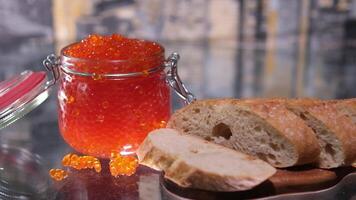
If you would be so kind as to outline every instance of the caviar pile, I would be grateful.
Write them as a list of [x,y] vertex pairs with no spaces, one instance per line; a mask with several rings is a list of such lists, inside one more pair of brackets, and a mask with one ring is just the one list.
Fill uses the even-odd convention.
[[[135,173],[138,166],[138,162],[136,157],[129,155],[123,156],[119,153],[112,152],[110,157],[109,168],[111,175],[115,177],[122,176],[130,176]],[[97,158],[90,156],[80,156],[75,154],[69,153],[63,157],[62,162],[63,167],[69,167],[73,168],[77,170],[90,169],[94,169],[97,173],[101,173],[102,167],[100,162]],[[51,169],[49,172],[50,176],[56,181],[60,181],[68,177],[68,172],[62,169]]]
[[65,170],[61,169],[51,169],[49,172],[50,175],[54,180],[59,181],[63,180],[64,179],[68,176],[68,174]]
[[[62,160],[62,165],[65,167],[70,167],[78,170],[87,169],[94,169],[97,173],[101,172],[101,165],[100,161],[96,158],[92,156],[80,156],[72,153],[68,153],[70,154],[65,155]],[[52,169],[48,172],[52,178],[57,181],[60,181],[64,179],[68,176],[68,172],[62,169]]]
[[[137,39],[127,38],[121,35],[115,34],[108,36],[103,36],[95,34],[92,34],[78,43],[73,44],[63,50],[63,54],[69,57],[78,58],[95,61],[94,62],[85,62],[75,66],[76,70],[99,74],[104,73],[120,73],[143,72],[153,67],[160,65],[164,58],[164,50],[162,46],[154,42]],[[102,61],[99,67],[96,61]],[[124,62],[115,62],[119,60]]]
[[[164,51],[161,46],[153,42],[126,38],[119,35],[103,36],[91,35],[80,42],[71,45],[62,51],[64,55],[72,57],[86,59],[69,60],[70,68],[77,71],[91,73],[91,77],[62,73],[58,94],[59,124],[61,133],[66,142],[78,151],[86,155],[104,158],[110,158],[110,153],[129,146],[133,153],[150,131],[164,126],[170,115],[170,91],[165,79],[165,74],[163,70],[148,74],[148,69],[163,65]],[[143,72],[142,76],[112,79],[106,78],[104,73]],[[108,62],[108,60],[127,60],[127,62]]]
[[109,165],[109,167],[111,175],[116,177],[120,175],[125,175],[130,176],[135,173],[136,169],[138,166],[138,162],[136,158],[132,156],[123,156],[118,153],[113,152],[112,154],[111,152],[111,157]]
[[101,166],[100,161],[96,158],[92,156],[79,156],[75,154],[71,154],[71,153],[63,157],[62,161],[62,165],[66,167],[71,167],[78,170],[85,169],[94,169],[95,171],[99,173],[101,170]]

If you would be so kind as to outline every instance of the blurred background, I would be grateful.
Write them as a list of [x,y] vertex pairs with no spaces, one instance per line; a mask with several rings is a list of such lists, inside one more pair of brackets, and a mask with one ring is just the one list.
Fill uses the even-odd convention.
[[240,97],[273,96],[296,97],[308,96],[322,98],[347,98],[356,96],[356,68],[355,63],[356,31],[356,0],[350,0],[190,0],[10,0],[0,0],[0,59],[0,76],[2,80],[25,69],[42,70],[41,62],[46,55],[58,51],[68,44],[81,39],[92,33],[107,34],[118,33],[133,37],[145,38],[158,41],[166,47],[167,55],[173,51],[179,52],[182,58],[179,66],[181,77],[199,98],[222,97]]
[[[105,34],[117,33],[132,37],[144,38],[157,41],[165,46],[167,57],[172,51],[180,52],[179,73],[186,86],[199,98],[230,97],[312,97],[328,99],[356,97],[356,0],[138,0],[0,0],[0,81],[4,80],[27,69],[43,70],[42,61],[48,54],[54,53],[58,54],[61,48],[92,33]],[[0,131],[0,144],[8,144],[28,150],[43,158],[43,165],[46,169],[61,166],[60,161],[65,153],[72,151],[60,136],[57,125],[57,116],[56,97],[54,90],[51,97],[38,108],[14,124]],[[181,105],[176,96],[173,104],[176,109]],[[47,178],[48,170],[41,171]],[[4,175],[0,169],[0,177]]]
[[[47,55],[54,52],[58,54],[59,50],[68,44],[79,40],[91,33],[107,34],[118,33],[133,37],[144,38],[157,41],[165,46],[167,55],[174,51],[180,52],[179,72],[184,82],[198,98],[231,97],[294,97],[345,98],[356,97],[356,0],[196,0],[10,0],[0,0],[0,81],[8,78],[26,69],[43,70],[42,61]],[[50,166],[60,161],[52,155],[63,155],[66,148],[57,130],[56,95],[52,95],[43,105],[15,124],[1,131],[0,138],[1,143],[12,143],[28,148],[46,158]]]

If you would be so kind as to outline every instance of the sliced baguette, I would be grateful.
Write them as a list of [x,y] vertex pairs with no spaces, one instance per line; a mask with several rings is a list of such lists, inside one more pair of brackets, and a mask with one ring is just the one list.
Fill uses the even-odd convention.
[[347,117],[344,113],[340,112],[340,104],[331,102],[311,99],[296,99],[294,100],[279,100],[280,102],[284,102],[287,107],[292,111],[303,119],[309,127],[311,127],[318,139],[319,144],[321,148],[321,153],[319,159],[319,167],[324,168],[333,168],[345,165],[349,165],[356,160],[356,125],[353,123],[351,118]]
[[174,113],[169,121],[167,126],[181,131],[186,134],[196,135],[206,139],[260,158],[268,162],[275,167],[286,167],[309,163],[316,162],[320,152],[317,140],[311,129],[297,116],[283,105],[279,103],[269,102],[261,102],[257,100],[212,99],[214,100],[202,100],[194,102],[191,104]]
[[215,191],[238,191],[250,189],[264,181],[273,175],[276,171],[273,167],[261,160],[230,149],[225,147],[208,142],[197,137],[181,134],[177,131],[172,129],[159,129],[151,132],[137,150],[137,154],[140,164],[150,167],[157,170],[162,170],[165,172],[164,177],[183,187],[187,187]]

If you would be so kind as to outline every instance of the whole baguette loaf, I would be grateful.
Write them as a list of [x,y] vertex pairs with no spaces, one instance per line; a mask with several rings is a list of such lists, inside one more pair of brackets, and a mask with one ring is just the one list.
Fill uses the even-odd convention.
[[346,100],[336,101],[331,102],[312,99],[296,99],[292,100],[278,100],[284,103],[288,108],[303,119],[309,127],[311,127],[315,135],[317,136],[319,144],[321,148],[321,153],[319,159],[319,167],[324,168],[333,168],[345,165],[351,165],[356,159],[356,124],[352,122],[352,117],[349,115],[352,111],[350,106]]
[[174,113],[168,123],[167,126],[178,130],[186,134],[196,135],[219,144],[229,147],[260,158],[268,162],[275,167],[286,167],[316,162],[320,152],[320,149],[316,138],[311,129],[299,117],[289,110],[282,104],[274,102],[262,102],[258,100],[215,99],[196,101]]
[[140,164],[150,167],[157,170],[163,170],[165,178],[169,179],[180,186],[215,191],[238,191],[250,189],[264,181],[273,175],[276,171],[273,167],[261,160],[230,149],[219,145],[214,144],[196,137],[182,134],[175,130],[171,129],[159,129],[151,132],[137,150],[137,154]]

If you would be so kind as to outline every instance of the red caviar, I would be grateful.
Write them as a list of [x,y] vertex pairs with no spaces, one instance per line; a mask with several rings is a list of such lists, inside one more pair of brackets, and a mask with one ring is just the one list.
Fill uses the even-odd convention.
[[51,169],[49,172],[50,177],[55,180],[58,181],[60,181],[66,178],[67,178],[68,174],[65,170],[61,169]]
[[71,167],[78,170],[85,169],[93,169],[97,172],[99,173],[101,170],[102,169],[100,161],[96,158],[92,156],[79,156],[75,154],[70,153],[66,155],[65,155],[62,160],[62,165],[66,167]]
[[133,175],[136,171],[136,169],[138,166],[138,162],[137,158],[131,155],[124,156],[119,153],[111,153],[111,159],[110,157],[109,167],[111,175],[116,177],[119,176],[126,175],[124,176],[129,176]]
[[[150,74],[149,70],[163,65],[164,59],[164,50],[162,46],[156,43],[148,41],[128,38],[118,35],[105,36],[91,35],[80,42],[71,45],[62,50],[62,66],[74,71],[88,74],[82,75],[64,72],[61,73],[61,82],[58,94],[59,104],[59,127],[64,139],[76,150],[87,155],[109,158],[111,152],[123,149],[127,151],[134,151],[150,131],[164,126],[170,114],[170,92],[165,79],[165,73],[162,68]],[[113,78],[106,77],[107,74],[128,73],[142,72],[142,76]]]

